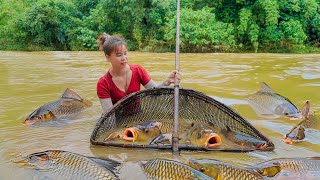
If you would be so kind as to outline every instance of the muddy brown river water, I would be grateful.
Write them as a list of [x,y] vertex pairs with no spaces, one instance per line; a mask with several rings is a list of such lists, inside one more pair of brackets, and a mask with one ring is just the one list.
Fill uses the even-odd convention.
[[[99,77],[103,75],[110,66],[105,60],[101,52],[26,52],[0,51],[0,179],[34,179],[42,176],[21,161],[28,154],[51,149],[64,150],[88,156],[106,157],[121,161],[125,164],[120,175],[121,179],[140,179],[142,176],[136,161],[158,157],[172,159],[172,151],[143,149],[131,149],[112,147],[103,147],[90,145],[89,139],[95,125],[101,114],[101,108],[95,90],[96,83]],[[320,129],[306,129],[306,141],[293,145],[289,145],[282,142],[283,137],[297,122],[286,118],[268,119],[258,117],[245,100],[249,95],[258,91],[261,82],[265,82],[276,92],[288,98],[300,108],[306,100],[310,100],[312,108],[320,113],[320,54],[299,55],[295,54],[231,54],[210,53],[206,54],[180,54],[180,66],[183,79],[180,86],[197,90],[210,96],[234,109],[274,143],[276,147],[274,151],[266,152],[257,151],[246,153],[181,151],[180,156],[184,158],[212,158],[240,166],[245,166],[279,157],[301,157],[320,156]],[[59,123],[50,123],[39,126],[25,126],[21,123],[29,114],[42,105],[57,99],[67,87],[75,91],[81,96],[93,102],[93,106],[77,118]],[[175,53],[159,53],[129,52],[129,64],[139,64],[146,68],[150,75],[156,82],[161,83],[174,67]]]

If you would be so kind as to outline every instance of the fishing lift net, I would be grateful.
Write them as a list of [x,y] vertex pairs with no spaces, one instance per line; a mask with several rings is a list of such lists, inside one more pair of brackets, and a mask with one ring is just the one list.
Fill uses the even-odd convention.
[[[106,141],[105,139],[110,133],[136,125],[140,123],[151,121],[163,122],[174,123],[174,88],[170,87],[162,87],[143,90],[131,94],[125,97],[114,105],[112,109],[101,116],[96,125],[90,139],[92,145],[112,146],[132,148],[144,148],[167,149],[172,149],[172,144],[151,144],[144,142]],[[238,142],[237,135],[246,137],[246,139],[251,138],[255,140],[266,142],[263,150],[274,150],[274,144],[256,129],[247,121],[231,108],[220,102],[200,92],[191,89],[181,88],[179,90],[179,133],[181,125],[191,123],[195,124],[200,123],[204,124],[215,130],[218,134],[224,130],[228,129],[233,132],[226,135],[222,139],[223,145],[215,148],[209,148],[197,145],[179,142],[179,149],[189,150],[218,151],[243,152],[258,150],[253,147],[242,147],[241,143],[231,143],[234,136]],[[227,146],[223,141],[230,141]],[[179,134],[179,137],[183,136]]]

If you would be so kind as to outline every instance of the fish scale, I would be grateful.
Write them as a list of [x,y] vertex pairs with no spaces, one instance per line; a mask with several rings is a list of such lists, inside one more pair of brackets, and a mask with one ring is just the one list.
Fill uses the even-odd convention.
[[260,174],[252,170],[241,168],[219,161],[212,159],[190,159],[187,164],[191,167],[197,170],[202,170],[203,173],[213,178],[213,179],[226,180],[240,180],[238,179],[245,180],[261,180],[264,178]]
[[[306,173],[310,171],[315,172],[320,172],[320,157],[309,157],[307,158],[286,158],[274,159],[272,160],[259,163],[251,167],[251,168],[256,169],[262,173],[263,173],[269,176],[273,176],[282,170],[295,173]],[[280,169],[274,172],[272,168],[278,166],[281,168]]]
[[303,159],[295,159],[297,160],[285,161],[286,160],[279,161],[280,165],[283,169],[291,169],[295,171],[306,170],[319,170],[320,168],[320,162],[316,163],[312,161],[307,161]]
[[[76,172],[77,172],[82,169],[87,169],[87,173],[86,171],[83,175],[82,173],[84,179],[90,178],[94,179],[96,178],[94,173],[92,172],[100,172],[98,175],[106,179],[113,179],[111,175],[109,173],[105,174],[105,173],[100,174],[101,172],[101,168],[97,166],[93,166],[87,162],[89,161],[87,160],[80,162],[81,158],[74,156],[70,156],[70,158],[65,158],[66,156],[62,154],[61,153],[60,157],[54,157],[52,158],[57,160],[52,164],[61,164],[57,167],[61,167],[59,168],[55,168],[55,170],[53,171],[59,172],[64,171],[66,167],[67,168]],[[81,177],[75,177],[75,179],[79,178]],[[55,155],[58,156],[59,156],[59,154]],[[67,172],[63,173],[66,174]]]
[[191,179],[212,179],[204,174],[186,165],[179,162],[170,160],[162,159],[154,159],[146,162],[143,166],[143,168],[148,179],[170,179],[174,180]]

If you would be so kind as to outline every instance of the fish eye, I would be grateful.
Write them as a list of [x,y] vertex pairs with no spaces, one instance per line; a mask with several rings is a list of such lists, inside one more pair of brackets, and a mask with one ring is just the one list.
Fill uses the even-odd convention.
[[205,170],[202,166],[200,169],[200,172],[205,172]]
[[42,158],[40,159],[48,160],[49,158],[50,157],[46,154],[44,155],[39,156]]
[[284,112],[284,115],[288,115],[290,114],[286,112],[285,114]]

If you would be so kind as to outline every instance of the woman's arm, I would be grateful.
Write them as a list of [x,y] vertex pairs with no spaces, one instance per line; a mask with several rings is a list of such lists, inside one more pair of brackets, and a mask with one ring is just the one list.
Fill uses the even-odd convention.
[[151,79],[146,85],[143,86],[147,89],[155,87],[159,86],[157,87],[166,86],[170,86],[171,83],[174,83],[175,75],[176,73],[177,77],[177,78],[180,82],[181,78],[181,74],[178,71],[174,70],[174,71],[170,73],[166,80],[162,83],[158,85]]
[[103,111],[104,112],[108,112],[106,111],[110,110],[113,105],[111,98],[109,98],[103,99],[99,98]]

